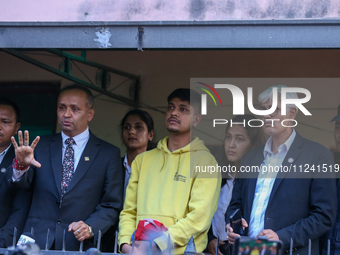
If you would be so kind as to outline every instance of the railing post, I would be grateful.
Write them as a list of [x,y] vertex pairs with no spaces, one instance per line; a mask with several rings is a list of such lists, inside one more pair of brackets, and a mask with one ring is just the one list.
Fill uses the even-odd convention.
[[83,252],[83,247],[84,241],[81,241],[80,243],[79,252]]
[[13,237],[12,242],[12,246],[14,246],[15,248],[16,244],[17,230],[17,229],[18,228],[14,227]]
[[46,237],[45,250],[47,251],[49,248],[49,241],[50,229],[48,228]]
[[114,249],[114,253],[117,253],[118,241],[118,231],[116,231],[115,234],[115,238]]
[[63,235],[63,240],[62,247],[62,251],[66,251],[66,232],[64,228]]
[[327,255],[330,255],[330,245],[331,247],[330,239],[328,239],[327,246]]
[[132,247],[131,254],[133,254],[135,243],[135,238],[136,240],[135,235],[136,234],[133,234],[133,238]]
[[101,241],[102,234],[100,229],[98,232],[98,236],[97,247],[98,251],[100,251]]
[[219,236],[217,237],[217,241],[216,248],[215,255],[218,255],[219,247]]
[[170,234],[168,234],[168,238],[167,249],[169,253],[169,255],[171,255],[171,247],[172,249],[171,245],[171,241],[170,237],[171,239]]

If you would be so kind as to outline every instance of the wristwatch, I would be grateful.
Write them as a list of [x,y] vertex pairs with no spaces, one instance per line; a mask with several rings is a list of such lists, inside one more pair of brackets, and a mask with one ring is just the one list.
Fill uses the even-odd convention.
[[95,236],[94,235],[93,228],[89,225],[87,224],[90,234],[91,237]]

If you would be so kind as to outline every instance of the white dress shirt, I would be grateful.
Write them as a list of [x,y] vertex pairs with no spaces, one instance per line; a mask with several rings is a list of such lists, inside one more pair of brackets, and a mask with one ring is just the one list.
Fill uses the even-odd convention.
[[7,152],[11,146],[11,143],[4,151],[0,153],[0,164],[1,164]]
[[280,145],[278,149],[278,153],[274,155],[272,151],[272,136],[268,139],[265,145],[264,152],[264,160],[261,166],[261,170],[258,176],[256,186],[250,219],[248,236],[254,238],[264,229],[264,218],[270,196],[277,174],[277,172],[273,171],[262,172],[262,169],[270,169],[270,167],[281,166],[283,161],[286,156],[288,151],[294,140],[296,135],[296,131],[294,129],[290,136],[284,143]]
[[125,196],[126,190],[129,180],[131,173],[131,168],[128,164],[127,155],[127,153],[124,158],[123,167],[124,165],[125,173],[124,188],[124,198],[125,200]]
[[213,217],[212,222],[212,230],[215,237],[219,237],[221,241],[225,241],[227,236],[226,227],[225,214],[231,200],[233,187],[234,185],[234,178],[230,175],[228,176],[231,178],[227,179],[227,180],[225,184],[221,189],[218,202],[218,207],[216,212]]

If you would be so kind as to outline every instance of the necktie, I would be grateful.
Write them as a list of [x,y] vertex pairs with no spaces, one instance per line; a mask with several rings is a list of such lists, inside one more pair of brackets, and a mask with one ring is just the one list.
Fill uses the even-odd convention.
[[69,138],[65,140],[65,144],[67,145],[64,156],[63,163],[62,181],[61,184],[61,196],[64,197],[62,196],[66,193],[69,183],[70,183],[74,173],[74,150],[72,146],[75,142],[73,138]]

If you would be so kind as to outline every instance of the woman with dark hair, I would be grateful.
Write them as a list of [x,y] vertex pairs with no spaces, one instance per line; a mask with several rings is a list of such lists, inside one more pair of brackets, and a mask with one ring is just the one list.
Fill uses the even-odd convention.
[[[123,143],[127,149],[125,155],[122,159],[123,169],[125,178],[124,179],[124,199],[125,195],[126,188],[128,184],[131,172],[131,166],[132,162],[138,154],[144,152],[153,148],[152,143],[154,136],[154,123],[152,118],[150,114],[145,111],[138,109],[132,109],[127,112],[123,118],[119,126],[122,139]],[[109,229],[104,235],[102,239],[102,251],[112,253],[114,249],[112,240],[115,240],[115,232],[118,227],[118,224]]]
[[[256,118],[255,116],[248,114],[246,115],[241,115],[237,116],[232,119],[232,123],[245,123],[244,125],[240,124],[236,124],[230,125],[230,121],[227,125],[222,153],[216,156],[219,166],[233,166],[234,169],[240,169],[241,159],[244,154],[257,147],[265,143],[264,133],[262,127],[250,127],[247,122]],[[209,232],[209,243],[207,249],[210,254],[215,254],[217,242],[217,235],[220,239],[219,247],[220,245],[219,254],[222,255],[227,235],[225,228],[225,213],[229,205],[231,199],[234,182],[236,177],[237,171],[230,171],[226,177],[222,179],[222,185],[217,210],[213,218],[211,228]]]
[[126,113],[120,124],[121,133],[123,144],[127,147],[126,155],[122,158],[123,164],[123,168],[125,171],[125,185],[124,194],[128,183],[131,172],[131,165],[136,156],[144,151],[149,150],[153,148],[152,143],[154,136],[154,123],[152,118],[150,114],[145,111],[138,109],[133,109]]

